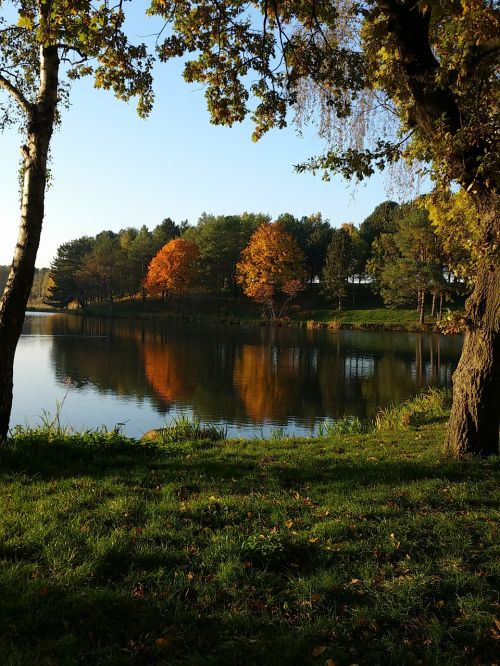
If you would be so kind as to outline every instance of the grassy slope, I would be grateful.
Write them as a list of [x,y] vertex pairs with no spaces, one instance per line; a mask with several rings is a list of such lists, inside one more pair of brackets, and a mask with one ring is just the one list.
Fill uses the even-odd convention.
[[112,435],[88,435],[48,440],[43,433],[18,434],[1,453],[0,620],[0,664],[255,664],[260,666],[282,664],[494,664],[499,628],[493,618],[498,606],[498,484],[494,483],[499,460],[456,462],[441,457],[442,424],[436,423],[416,429],[318,440],[241,441],[184,443],[168,447],[133,443]]

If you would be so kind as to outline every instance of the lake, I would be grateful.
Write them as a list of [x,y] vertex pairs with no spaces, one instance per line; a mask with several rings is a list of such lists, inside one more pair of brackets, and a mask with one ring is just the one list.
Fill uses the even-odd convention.
[[282,428],[288,434],[311,435],[324,420],[346,415],[363,418],[373,416],[380,408],[414,395],[427,386],[448,387],[461,351],[462,337],[406,333],[316,330],[246,326],[227,326],[169,320],[153,322],[91,318],[61,314],[28,313],[17,351],[14,373],[14,400],[11,424],[39,424],[42,419],[53,419],[59,409],[61,423],[77,429],[121,426],[125,435],[136,436],[170,421],[181,413],[212,423],[227,425],[229,435],[256,436],[269,434],[274,428]]

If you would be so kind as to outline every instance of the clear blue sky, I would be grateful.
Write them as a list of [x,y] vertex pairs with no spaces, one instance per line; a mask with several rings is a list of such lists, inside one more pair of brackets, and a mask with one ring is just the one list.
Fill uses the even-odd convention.
[[[60,244],[82,235],[94,235],[104,229],[118,230],[127,226],[154,226],[166,217],[195,224],[201,213],[226,214],[247,212],[264,212],[274,217],[285,211],[300,216],[320,211],[335,227],[348,221],[358,224],[387,196],[380,175],[355,189],[339,177],[328,183],[310,174],[295,174],[293,165],[321,152],[323,147],[312,128],[302,137],[297,136],[294,126],[269,133],[255,145],[251,140],[252,127],[250,122],[229,129],[210,125],[202,88],[183,82],[180,63],[170,63],[156,68],[156,102],[152,115],[145,121],[138,118],[133,103],[118,102],[110,92],[94,90],[90,79],[75,82],[71,97],[71,108],[63,114],[62,126],[53,137],[51,166],[53,181],[46,198],[45,219],[37,266],[48,266]],[[0,135],[0,264],[10,264],[16,239],[19,214],[18,174],[20,137],[13,130]],[[135,34],[152,32],[135,23],[132,27]]]

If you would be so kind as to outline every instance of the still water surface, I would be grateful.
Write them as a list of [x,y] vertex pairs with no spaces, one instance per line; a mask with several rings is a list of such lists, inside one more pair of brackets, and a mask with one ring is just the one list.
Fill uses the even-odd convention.
[[28,313],[16,356],[13,414],[11,424],[39,423],[44,412],[54,416],[57,404],[63,402],[60,421],[77,429],[105,426],[109,429],[122,422],[125,434],[135,436],[169,421],[181,412],[214,423],[227,425],[230,434],[249,436],[269,433],[272,428],[280,427],[290,434],[311,434],[323,420],[344,415],[371,417],[381,406],[410,397],[426,386],[449,386],[461,349],[462,337],[399,333],[313,330],[196,324],[171,321],[151,323]]

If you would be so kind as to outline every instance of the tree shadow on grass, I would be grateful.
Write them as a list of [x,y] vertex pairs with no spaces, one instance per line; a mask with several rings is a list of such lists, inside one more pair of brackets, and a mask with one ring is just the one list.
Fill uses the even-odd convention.
[[267,452],[264,448],[262,458],[254,453],[222,450],[220,454],[215,443],[199,443],[179,449],[169,449],[125,440],[104,446],[90,445],[76,441],[52,443],[24,440],[20,442],[11,442],[0,451],[0,474],[23,476],[28,484],[32,478],[42,481],[84,476],[99,479],[113,475],[122,478],[124,484],[135,485],[143,478],[143,487],[154,484],[156,480],[147,478],[150,472],[172,478],[202,475],[215,481],[233,478],[242,483],[240,492],[258,483],[264,487],[270,478],[286,491],[307,484],[346,483],[357,487],[401,483],[408,481],[441,478],[456,482],[484,479],[484,475],[496,468],[494,460],[486,470],[482,461],[456,461],[444,458],[409,460],[403,456],[380,462],[352,458],[347,450],[335,457],[312,456],[310,461],[302,457],[294,462],[292,454],[288,463],[284,464],[278,460],[262,464]]

